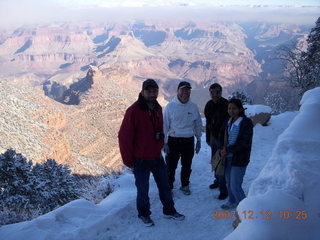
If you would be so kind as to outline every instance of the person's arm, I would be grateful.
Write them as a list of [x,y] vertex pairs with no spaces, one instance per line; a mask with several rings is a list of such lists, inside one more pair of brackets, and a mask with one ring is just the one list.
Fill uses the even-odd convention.
[[224,121],[221,128],[220,129],[218,136],[218,146],[219,144],[218,150],[220,150],[221,157],[222,156],[226,156],[227,153],[226,148],[224,145],[225,139],[226,136],[228,139],[228,134],[226,134],[228,124],[228,120],[227,120],[225,121]]
[[163,128],[165,137],[164,141],[166,142],[164,143],[168,143],[168,134],[170,127],[170,108],[169,103],[165,108],[163,116],[164,124]]
[[199,111],[198,107],[196,105],[197,119],[196,117],[195,128],[195,133],[197,140],[196,145],[195,152],[198,154],[201,148],[201,143],[202,127],[202,121]]
[[201,141],[202,129],[202,121],[200,113],[198,108],[195,104],[196,112],[195,128],[195,135],[197,139],[197,141]]
[[134,160],[133,151],[134,145],[133,147],[134,131],[134,126],[133,113],[132,108],[128,108],[126,112],[119,131],[118,135],[119,147],[123,162],[127,167],[132,168],[134,165]]
[[209,102],[206,103],[208,104],[206,104],[204,109],[204,113],[206,120],[206,127],[205,125],[206,131],[206,142],[209,146],[210,144],[210,138],[211,136],[209,124],[210,120],[209,107]]
[[224,110],[224,114],[223,121],[228,120],[230,117],[228,113],[228,101],[225,102]]

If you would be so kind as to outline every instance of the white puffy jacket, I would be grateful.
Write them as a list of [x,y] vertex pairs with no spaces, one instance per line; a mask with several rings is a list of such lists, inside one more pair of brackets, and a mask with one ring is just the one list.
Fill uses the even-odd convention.
[[189,137],[196,136],[197,140],[200,140],[201,136],[202,124],[201,117],[197,105],[190,100],[184,104],[180,102],[176,95],[169,104],[166,105],[164,112],[164,124],[165,142],[169,141],[168,140],[168,136],[175,137]]

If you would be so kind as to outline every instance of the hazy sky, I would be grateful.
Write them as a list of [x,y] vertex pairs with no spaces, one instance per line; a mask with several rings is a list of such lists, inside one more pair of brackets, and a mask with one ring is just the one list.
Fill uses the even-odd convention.
[[[38,23],[57,21],[90,21],[94,20],[104,21],[143,18],[166,19],[189,18],[205,18],[215,20],[231,20],[229,21],[252,20],[291,22],[313,24],[319,16],[320,10],[320,0],[217,0],[193,0],[189,1],[183,0],[0,0],[0,27],[17,27],[23,24]],[[290,8],[261,8],[227,7],[216,7],[221,5],[222,1],[224,6],[237,5],[280,5],[293,6]],[[300,6],[319,6],[316,8],[303,8]]]
[[270,5],[318,5],[320,4],[320,0],[222,0],[224,1],[218,0],[193,0],[189,1],[185,0],[50,0],[53,1],[64,3],[79,4],[88,5],[111,6],[119,5],[130,6],[156,5],[158,6],[165,5],[170,5],[183,4],[194,5],[204,4],[225,5],[256,5],[260,4],[265,5],[265,4]]

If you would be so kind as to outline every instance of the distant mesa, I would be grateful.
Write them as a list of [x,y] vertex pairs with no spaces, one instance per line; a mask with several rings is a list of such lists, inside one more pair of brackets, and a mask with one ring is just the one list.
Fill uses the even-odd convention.
[[194,38],[204,37],[206,33],[207,32],[203,30],[190,28],[189,27],[187,28],[183,28],[174,32],[174,35],[177,37],[181,38],[185,40],[190,40]]
[[56,82],[47,81],[43,83],[43,90],[46,96],[47,96],[53,99],[58,102],[68,105],[79,105],[81,100],[81,96],[87,92],[92,88],[94,82],[93,79],[96,71],[96,67],[90,67],[87,73],[86,77],[85,77],[74,83],[70,85],[69,89],[65,86]]

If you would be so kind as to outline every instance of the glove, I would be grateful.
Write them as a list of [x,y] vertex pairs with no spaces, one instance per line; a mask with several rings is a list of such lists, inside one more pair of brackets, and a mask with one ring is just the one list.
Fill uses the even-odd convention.
[[198,154],[201,148],[201,142],[199,139],[196,144],[195,150],[196,154]]
[[163,147],[163,150],[165,154],[169,154],[169,152],[170,152],[168,143],[165,143]]

